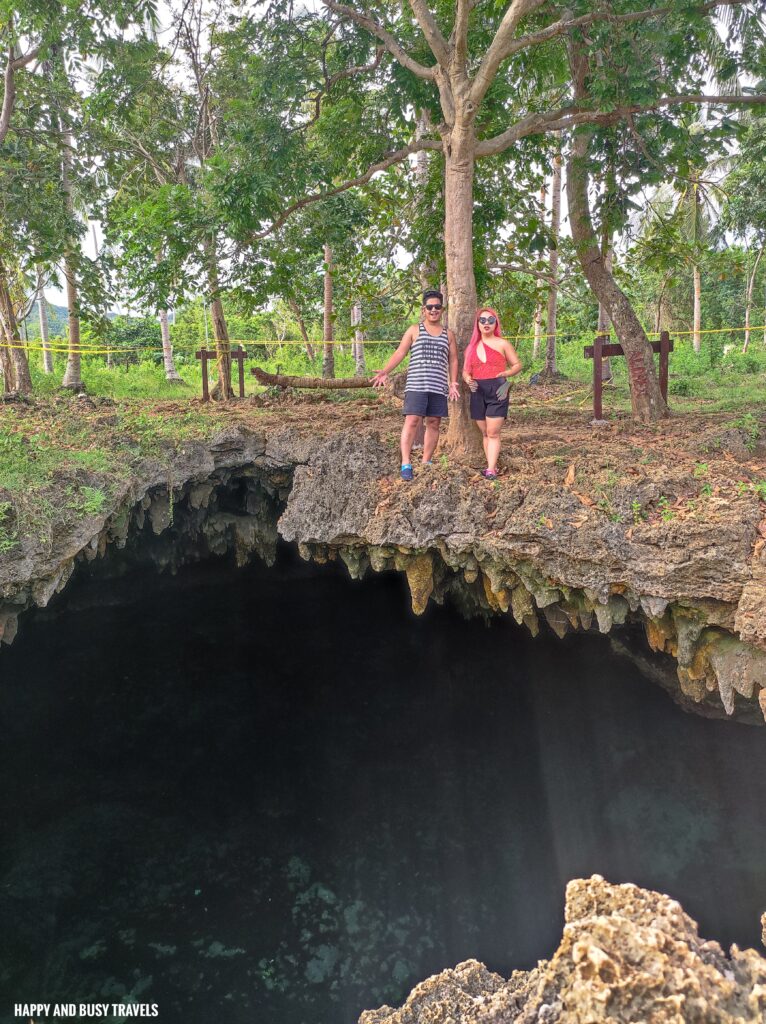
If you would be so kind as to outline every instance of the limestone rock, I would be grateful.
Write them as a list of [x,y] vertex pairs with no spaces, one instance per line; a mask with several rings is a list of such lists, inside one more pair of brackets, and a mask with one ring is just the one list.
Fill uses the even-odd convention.
[[736,609],[735,627],[742,639],[766,648],[766,545],[762,544],[753,561],[752,577],[744,586]]
[[469,960],[423,982],[414,989],[402,1010],[394,1010],[387,1006],[361,1014],[359,1024],[446,1024],[450,1022],[466,1024],[483,1019],[479,1016],[486,1004],[488,997],[502,989],[505,983],[501,976],[489,972],[485,966],[474,960]]
[[550,961],[543,961],[531,972],[515,972],[507,983],[475,961],[467,961],[416,986],[401,1009],[382,1008],[362,1014],[359,1024],[608,1024],[763,1024],[766,1012],[766,960],[753,950],[740,951],[735,945],[727,955],[716,942],[700,939],[695,923],[672,898],[631,884],[614,885],[595,875],[591,879],[571,881],[567,887],[564,930],[560,946]]
[[412,610],[418,616],[423,613],[434,589],[433,564],[430,554],[426,553],[421,553],[408,558],[404,569],[407,579],[411,594]]
[[[613,497],[625,514],[622,522],[606,522],[582,506],[580,497],[557,481],[520,475],[490,489],[482,485],[473,469],[459,463],[416,470],[413,483],[399,481],[395,440],[364,431],[340,429],[326,437],[285,425],[266,436],[233,424],[209,442],[189,441],[170,458],[151,457],[131,468],[130,476],[110,490],[108,503],[98,516],[66,520],[44,540],[25,535],[0,562],[0,627],[5,643],[14,638],[17,616],[32,605],[45,605],[67,582],[75,564],[102,557],[108,549],[123,549],[139,536],[154,565],[171,568],[209,553],[234,549],[239,563],[255,552],[272,561],[278,536],[297,543],[302,556],[325,561],[341,556],[353,576],[394,568],[407,574],[416,612],[449,596],[465,614],[511,615],[536,635],[542,617],[559,636],[570,628],[610,630],[629,619],[644,622],[650,647],[679,661],[674,699],[704,714],[729,714],[756,722],[766,719],[766,555],[762,504],[754,494],[744,494],[712,523],[702,518],[629,524],[628,514],[637,493],[643,506],[663,496],[683,495],[689,479],[678,472]],[[192,537],[204,541],[197,552]],[[246,514],[254,524],[236,521]]]

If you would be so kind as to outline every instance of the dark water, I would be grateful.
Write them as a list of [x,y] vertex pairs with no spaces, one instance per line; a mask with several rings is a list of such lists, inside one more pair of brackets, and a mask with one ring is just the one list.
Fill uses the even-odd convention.
[[177,578],[138,575],[111,583],[79,582],[50,613],[27,619],[15,646],[2,652],[0,783],[0,1020],[9,1020],[14,1001],[135,1001],[159,1003],[161,1021],[335,1024],[354,1022],[363,1008],[400,1000],[415,981],[471,955],[506,974],[552,952],[561,933],[564,883],[592,872],[665,890],[681,900],[708,936],[755,946],[766,898],[766,730],[686,716],[599,636],[532,639],[508,622],[464,622],[447,609],[413,620],[400,577],[376,577],[353,585],[338,569],[305,566],[283,551],[278,567],[240,570],[215,561],[184,570]]

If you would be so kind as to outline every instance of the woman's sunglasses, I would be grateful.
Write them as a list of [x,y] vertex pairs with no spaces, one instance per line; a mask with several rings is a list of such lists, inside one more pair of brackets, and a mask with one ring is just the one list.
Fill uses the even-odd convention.
[[430,312],[437,311],[441,311],[443,307],[441,304],[430,304],[425,306],[425,309]]
[[496,317],[489,315],[491,316],[481,316],[477,319],[479,323],[485,325],[492,325],[496,323]]

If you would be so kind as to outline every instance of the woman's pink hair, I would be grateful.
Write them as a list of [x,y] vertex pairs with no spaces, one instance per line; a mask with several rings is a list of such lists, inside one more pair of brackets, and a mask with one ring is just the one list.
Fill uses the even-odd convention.
[[480,307],[477,311],[474,322],[472,335],[466,350],[464,358],[464,372],[466,372],[476,351],[478,343],[482,336],[479,327],[479,316],[483,313],[489,313],[495,317],[494,336],[501,337],[501,332],[500,323],[498,315],[496,311],[489,307]]

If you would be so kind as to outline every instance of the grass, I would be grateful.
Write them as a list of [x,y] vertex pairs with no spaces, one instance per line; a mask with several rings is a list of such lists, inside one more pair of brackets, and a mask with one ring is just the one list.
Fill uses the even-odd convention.
[[100,487],[84,486],[77,490],[70,486],[65,491],[69,500],[66,507],[73,510],[78,517],[90,517],[98,514],[103,510],[107,500],[107,495]]
[[50,481],[56,468],[61,465],[64,455],[60,448],[44,434],[34,434],[26,436],[2,428],[0,432],[0,489],[13,492],[33,489]]
[[[169,460],[188,439],[202,439],[221,429],[221,420],[184,401],[177,410],[155,410],[156,396],[151,393],[142,399],[124,399],[107,408],[104,416],[100,408],[83,410],[80,399],[70,393],[50,390],[48,397],[35,394],[35,405],[0,407],[0,554],[14,550],[25,535],[44,549],[50,549],[57,530],[70,521],[96,516],[108,510],[109,500],[120,481],[128,479],[135,463],[150,456]],[[146,370],[138,374],[146,387]]]
[[9,501],[2,501],[0,504],[0,554],[7,552],[15,546],[17,541],[17,534],[14,525],[14,521],[15,517],[13,504]]

